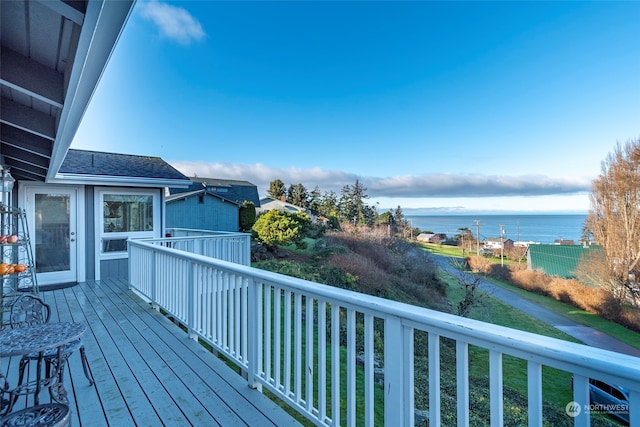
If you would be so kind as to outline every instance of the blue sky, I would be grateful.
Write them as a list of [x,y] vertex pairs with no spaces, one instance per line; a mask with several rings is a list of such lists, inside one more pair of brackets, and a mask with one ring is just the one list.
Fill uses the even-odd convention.
[[421,207],[423,212],[587,212],[591,182],[600,173],[601,163],[617,144],[640,136],[640,2],[395,2],[301,2],[138,1],[124,30],[72,144],[72,148],[160,156],[187,175],[246,180],[256,184],[262,197],[273,179],[337,192],[359,179],[367,189],[369,201],[383,211],[400,205],[405,211]]

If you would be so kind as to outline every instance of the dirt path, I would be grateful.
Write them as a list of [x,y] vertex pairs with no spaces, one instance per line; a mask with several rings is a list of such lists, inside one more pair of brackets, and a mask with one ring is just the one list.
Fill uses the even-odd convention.
[[[588,326],[585,326],[570,319],[538,305],[522,297],[515,293],[497,286],[486,280],[481,280],[480,287],[484,291],[519,310],[528,314],[535,318],[552,326],[590,346],[604,349],[640,357],[640,350]],[[431,255],[431,257],[439,268],[453,276],[468,275],[470,274],[463,272],[451,265],[449,257]]]

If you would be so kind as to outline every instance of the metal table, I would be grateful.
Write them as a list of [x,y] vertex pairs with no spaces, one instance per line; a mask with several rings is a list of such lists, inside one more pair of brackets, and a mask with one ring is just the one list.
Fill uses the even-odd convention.
[[58,372],[49,372],[42,379],[42,364],[43,354],[47,349],[58,348],[58,362],[54,369],[61,369],[62,346],[68,343],[80,339],[87,329],[86,325],[81,323],[59,322],[53,322],[36,325],[31,325],[13,329],[7,329],[0,331],[0,357],[20,356],[37,353],[39,354],[37,365],[35,381],[28,381],[24,384],[19,384],[13,389],[9,388],[5,390],[11,397],[7,409],[0,412],[9,413],[18,396],[23,395],[34,394],[34,405],[38,405],[40,391],[42,387],[47,387],[52,391],[51,395],[56,400],[66,403],[66,391],[62,384],[58,384]]

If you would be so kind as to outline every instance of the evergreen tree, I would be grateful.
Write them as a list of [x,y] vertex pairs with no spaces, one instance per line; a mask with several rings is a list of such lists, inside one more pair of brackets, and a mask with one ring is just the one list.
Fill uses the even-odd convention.
[[374,208],[365,204],[364,200],[369,197],[366,194],[366,188],[357,179],[353,186],[346,185],[342,188],[340,200],[339,204],[341,219],[349,222],[355,225],[373,225],[377,214]]
[[308,200],[309,196],[306,189],[303,184],[300,183],[294,186],[293,185],[289,187],[289,194],[288,201],[293,204],[306,209],[308,206]]
[[274,179],[276,180],[271,181],[267,192],[268,196],[276,200],[284,200],[286,193],[286,188],[284,182],[279,179]]
[[319,214],[328,217],[339,217],[338,202],[337,194],[333,191],[325,192],[321,200]]
[[315,214],[319,214],[321,209],[321,203],[322,203],[320,190],[318,186],[317,185],[311,193],[310,193],[308,201],[308,207],[311,211],[311,212]]
[[266,245],[272,247],[278,245],[285,245],[294,244],[299,247],[304,247],[304,239],[311,225],[311,221],[308,215],[304,213],[295,213],[283,212],[273,209],[262,214],[258,217],[253,227],[258,240],[262,241]]
[[249,232],[252,228],[256,221],[256,211],[255,204],[250,201],[244,201],[240,209],[239,214],[239,225],[240,231],[245,232]]

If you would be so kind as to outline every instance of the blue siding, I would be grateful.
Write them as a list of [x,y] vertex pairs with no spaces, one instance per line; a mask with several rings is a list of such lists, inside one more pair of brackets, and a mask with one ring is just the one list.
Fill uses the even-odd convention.
[[224,231],[237,232],[239,229],[239,206],[226,202],[216,197],[200,193],[181,199],[174,200],[166,202],[166,228],[187,228],[218,231]]
[[123,279],[128,279],[128,258],[124,258],[122,259],[104,260],[100,262],[100,275],[101,279],[109,278],[112,279],[118,278]]

